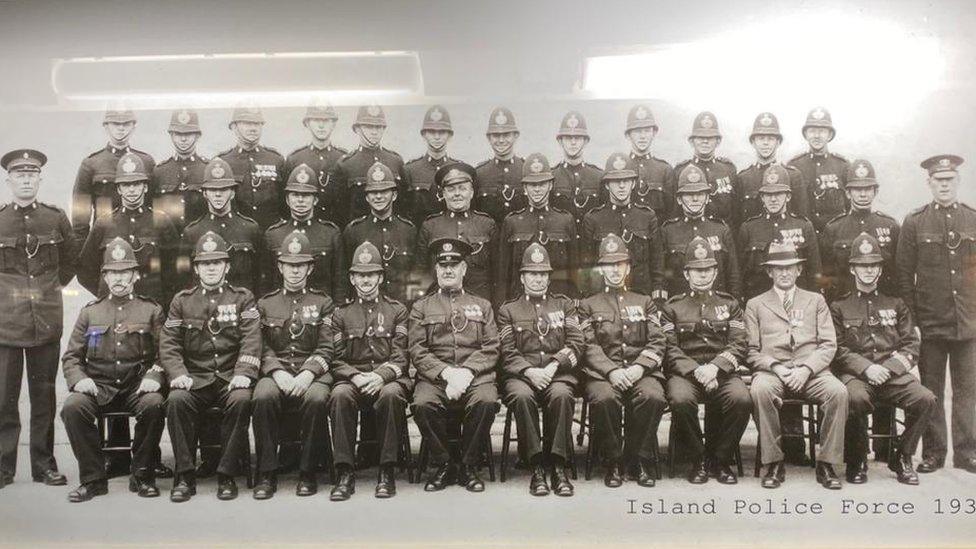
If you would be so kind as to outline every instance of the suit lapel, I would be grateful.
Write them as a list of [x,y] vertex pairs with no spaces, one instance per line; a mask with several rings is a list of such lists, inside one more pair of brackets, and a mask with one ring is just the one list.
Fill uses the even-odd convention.
[[[781,302],[777,293],[772,289],[761,295],[762,302],[768,309],[784,320],[789,322],[789,318]],[[797,306],[795,303],[794,308]]]

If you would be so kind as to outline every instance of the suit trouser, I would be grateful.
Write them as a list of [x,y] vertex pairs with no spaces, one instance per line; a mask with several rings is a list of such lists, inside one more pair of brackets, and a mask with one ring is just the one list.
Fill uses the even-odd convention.
[[170,392],[167,402],[166,411],[168,430],[173,447],[177,475],[193,471],[195,466],[196,432],[200,413],[212,406],[217,405],[223,408],[220,427],[222,448],[217,472],[231,477],[240,473],[240,463],[245,451],[249,453],[248,436],[252,392],[251,388],[229,390],[228,383],[217,377],[211,384],[201,388],[188,390],[175,389]]
[[[503,399],[507,407],[513,411],[517,431],[520,457],[526,464],[540,464],[544,456],[558,456],[565,464],[572,454],[571,432],[575,403],[575,389],[572,384],[561,381],[552,381],[544,390],[539,390],[523,379],[511,377],[503,381]],[[547,435],[545,441],[539,431],[539,408],[540,404],[546,408],[543,417],[546,422],[543,431]]]
[[848,414],[848,394],[844,384],[831,374],[825,372],[810,378],[800,392],[795,395],[790,391],[779,377],[770,372],[760,371],[754,375],[750,392],[753,400],[755,413],[758,419],[759,440],[761,445],[761,463],[768,464],[783,460],[784,456],[781,444],[781,426],[779,412],[779,404],[785,396],[798,396],[805,399],[810,399],[819,404],[823,417],[819,440],[818,461],[839,465],[843,463],[845,426]]
[[[667,404],[665,393],[664,382],[653,376],[648,375],[640,379],[624,392],[614,388],[609,381],[590,379],[586,381],[586,397],[590,404],[590,417],[594,427],[594,432],[600,442],[601,455],[606,462],[617,462],[621,460],[628,464],[635,464],[637,459],[648,460],[654,459],[658,426]],[[628,409],[628,418],[625,428],[623,444],[619,440],[625,405]]]
[[297,410],[299,417],[299,429],[301,444],[299,468],[302,473],[313,473],[325,458],[328,441],[328,405],[331,389],[329,385],[313,381],[301,397],[284,395],[272,377],[263,377],[257,383],[254,390],[251,415],[253,420],[258,471],[262,473],[273,473],[279,468],[278,451],[278,443],[280,434],[282,410]]
[[[687,444],[692,459],[696,461],[704,456],[716,459],[718,464],[726,465],[732,462],[734,452],[748,424],[753,406],[750,394],[742,379],[737,376],[730,376],[720,380],[717,388],[711,393],[706,392],[703,386],[697,380],[675,375],[667,379],[667,391],[672,413],[672,420],[676,424],[678,439]],[[718,405],[716,409],[706,405],[706,422],[711,428],[707,429],[704,443],[698,416],[698,406],[702,403]],[[717,421],[708,417],[717,412],[718,417]]]
[[450,401],[447,397],[445,388],[422,379],[416,383],[412,407],[416,423],[422,434],[429,450],[431,464],[437,466],[448,462],[450,457],[447,428],[447,416],[448,408],[462,408],[460,462],[466,465],[476,466],[481,463],[484,450],[483,446],[497,411],[498,392],[494,383],[485,383],[469,388],[456,401]]
[[132,412],[137,420],[132,445],[132,455],[131,474],[145,478],[152,478],[156,451],[163,431],[165,414],[164,407],[165,397],[159,392],[137,394],[134,389],[118,393],[108,404],[100,405],[92,395],[74,392],[69,395],[62,408],[61,414],[73,452],[78,462],[80,482],[85,483],[105,479],[105,457],[101,447],[101,438],[97,425],[97,413],[122,410]]
[[29,396],[31,409],[30,422],[30,455],[32,476],[37,477],[49,469],[58,469],[53,453],[54,435],[54,421],[56,409],[55,381],[59,365],[60,341],[55,341],[34,347],[23,348],[0,345],[0,473],[12,475],[16,473],[17,452],[21,425],[18,407],[25,361],[27,371]]
[[372,407],[375,412],[376,426],[376,439],[379,444],[379,465],[393,465],[399,461],[400,440],[406,427],[406,413],[408,390],[398,380],[384,384],[377,394],[367,395],[351,382],[343,381],[335,385],[329,407],[329,414],[333,428],[333,460],[336,465],[354,466],[359,413],[362,408]]
[[845,462],[852,463],[865,461],[868,450],[868,414],[873,411],[875,398],[883,404],[892,404],[906,411],[905,429],[900,438],[898,449],[902,454],[910,457],[914,455],[922,435],[928,427],[928,420],[937,402],[933,393],[916,381],[901,385],[886,383],[880,386],[874,386],[861,379],[854,378],[845,383],[849,396],[849,415],[846,427]]
[[948,358],[951,379],[952,399],[952,434],[954,462],[959,463],[968,459],[976,458],[976,339],[959,340],[929,339],[922,337],[919,368],[922,383],[936,395],[937,403],[929,420],[929,427],[923,435],[923,456],[942,460],[946,458],[948,444],[945,405],[946,362]]

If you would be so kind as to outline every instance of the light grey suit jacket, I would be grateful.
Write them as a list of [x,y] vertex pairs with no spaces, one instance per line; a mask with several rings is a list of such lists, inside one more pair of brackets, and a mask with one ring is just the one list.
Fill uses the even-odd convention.
[[787,314],[777,293],[773,288],[747,302],[745,313],[745,321],[748,338],[747,360],[753,371],[770,371],[775,364],[782,363],[796,367],[806,366],[812,371],[814,376],[831,375],[828,367],[833,359],[837,348],[835,329],[829,309],[823,297],[818,293],[812,292],[796,287],[791,315]]

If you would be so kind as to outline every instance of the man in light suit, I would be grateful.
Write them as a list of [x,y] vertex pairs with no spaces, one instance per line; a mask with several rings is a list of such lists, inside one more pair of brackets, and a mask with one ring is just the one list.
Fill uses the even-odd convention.
[[745,318],[748,340],[747,360],[754,374],[751,390],[758,426],[762,462],[767,468],[762,480],[763,488],[777,488],[785,481],[779,408],[784,397],[799,397],[817,402],[823,415],[816,473],[817,482],[829,489],[840,489],[842,485],[832,466],[843,462],[845,424],[848,412],[848,395],[843,383],[833,376],[828,368],[836,352],[836,335],[830,312],[824,299],[820,294],[797,288],[796,281],[802,272],[803,261],[792,244],[775,241],[770,244],[765,265],[774,287],[747,302]]

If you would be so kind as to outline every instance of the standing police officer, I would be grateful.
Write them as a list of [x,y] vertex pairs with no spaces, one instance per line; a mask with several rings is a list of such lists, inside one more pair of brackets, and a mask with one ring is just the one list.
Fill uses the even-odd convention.
[[958,201],[959,166],[964,160],[956,155],[938,155],[925,160],[921,165],[929,174],[928,183],[934,201],[906,215],[899,238],[897,260],[900,294],[913,312],[921,331],[920,371],[922,382],[938,397],[929,428],[923,437],[923,459],[917,472],[928,473],[943,467],[947,451],[948,439],[944,409],[945,377],[947,358],[952,380],[952,434],[954,467],[976,473],[976,283],[976,210]]
[[168,131],[174,147],[174,155],[157,165],[152,171],[151,198],[154,210],[167,214],[173,221],[180,233],[186,225],[206,213],[206,203],[202,195],[201,188],[208,159],[197,153],[196,146],[202,134],[199,124],[199,116],[195,110],[182,109],[172,113]]
[[525,199],[521,191],[520,179],[523,172],[523,159],[515,154],[515,146],[520,134],[513,114],[507,107],[496,107],[490,113],[486,135],[495,157],[476,165],[476,196],[474,208],[491,216],[500,225],[507,214],[525,206]]
[[0,324],[0,486],[12,483],[15,475],[20,425],[18,405],[25,359],[28,372],[28,387],[31,406],[30,433],[31,472],[34,480],[49,485],[64,485],[68,480],[58,471],[53,452],[55,405],[55,383],[63,324],[63,309],[61,288],[73,279],[76,254],[75,241],[68,218],[62,210],[35,200],[41,181],[41,168],[48,160],[42,152],[28,149],[10,151],[0,159],[0,166],[8,172],[7,181],[13,201],[0,207],[0,294],[0,308],[8,318]]
[[569,111],[563,118],[556,136],[557,142],[563,151],[564,157],[553,169],[554,181],[551,201],[553,206],[572,214],[578,225],[582,222],[583,217],[587,212],[603,203],[605,199],[605,190],[602,184],[603,170],[598,167],[583,160],[583,150],[590,140],[585,119],[582,114],[576,111]]
[[659,223],[669,219],[675,206],[674,201],[675,174],[670,164],[651,155],[650,149],[659,129],[653,114],[648,106],[639,104],[632,107],[628,113],[625,134],[631,144],[630,163],[636,172],[637,178],[633,199],[636,204],[650,206],[655,212]]
[[309,132],[310,138],[309,144],[297,149],[289,154],[285,161],[285,174],[290,179],[295,169],[302,164],[306,165],[315,173],[311,183],[318,198],[316,205],[316,217],[337,223],[339,192],[338,186],[334,184],[335,172],[339,159],[349,153],[344,149],[334,145],[331,140],[338,118],[334,107],[327,103],[317,103],[307,107],[302,123]]
[[[735,209],[736,215],[733,226],[737,227],[749,219],[763,213],[763,203],[759,189],[765,182],[765,175],[769,166],[777,164],[776,153],[783,140],[777,117],[767,111],[756,116],[749,140],[757,155],[757,162],[739,172],[738,204]],[[808,207],[806,201],[806,191],[802,173],[794,167],[787,166],[787,178],[781,178],[781,183],[788,186],[790,194],[789,210],[796,216],[804,217],[808,215]]]
[[249,106],[235,108],[228,126],[236,140],[235,146],[222,152],[218,156],[230,166],[230,172],[238,177],[239,185],[235,204],[238,212],[242,213],[256,221],[262,231],[278,220],[284,212],[282,187],[285,179],[285,165],[283,156],[277,151],[260,143],[265,122],[262,112],[258,107]]
[[673,170],[678,175],[687,165],[695,165],[704,172],[710,198],[705,211],[705,215],[732,226],[735,216],[735,209],[738,203],[738,180],[736,167],[729,159],[715,155],[716,148],[721,144],[722,138],[716,117],[711,112],[706,111],[700,113],[695,117],[691,134],[688,139],[693,149],[693,158],[678,163]]
[[447,155],[447,145],[454,134],[449,113],[443,106],[436,105],[429,108],[425,114],[420,134],[426,143],[427,149],[425,154],[406,163],[405,170],[407,177],[403,210],[407,217],[418,227],[430,216],[442,212],[442,205],[435,179],[435,174],[440,167],[456,161]]
[[809,150],[794,157],[788,164],[796,168],[803,174],[804,184],[807,194],[805,201],[808,207],[808,215],[818,233],[822,231],[827,221],[846,212],[848,205],[845,189],[849,164],[846,159],[828,150],[828,143],[837,135],[830,114],[826,109],[817,106],[809,112],[801,132],[809,146]]

